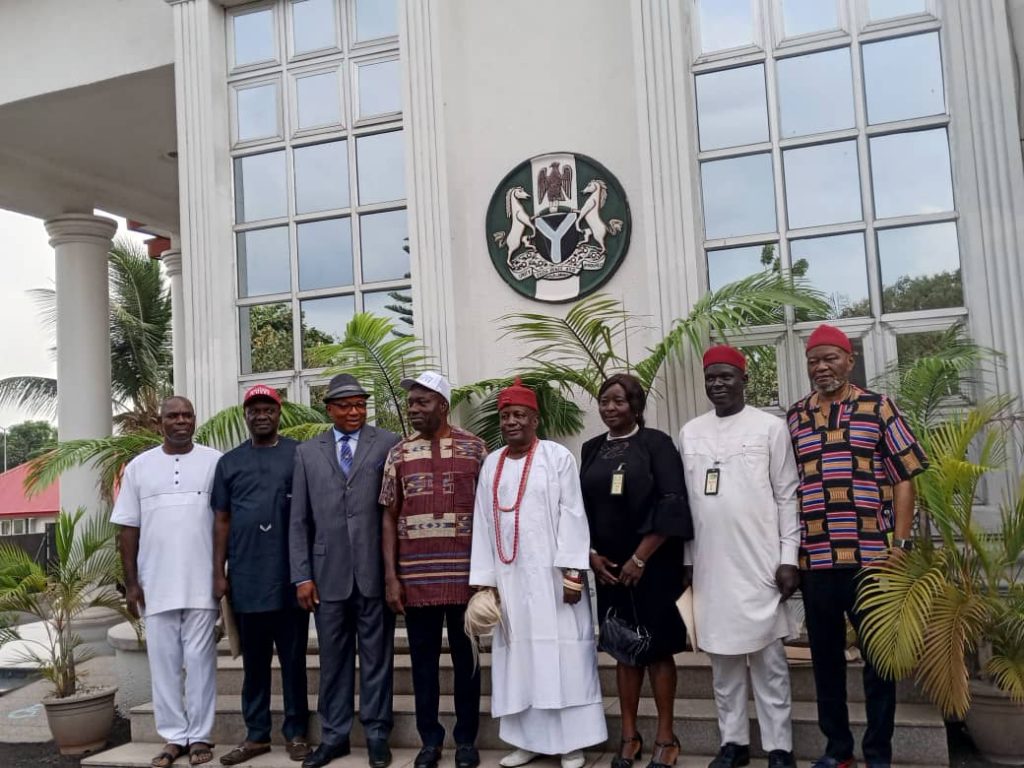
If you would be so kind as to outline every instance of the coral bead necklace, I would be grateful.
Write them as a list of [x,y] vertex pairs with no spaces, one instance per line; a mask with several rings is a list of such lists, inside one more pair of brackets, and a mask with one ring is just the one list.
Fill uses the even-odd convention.
[[[525,492],[527,482],[538,441],[535,439],[528,450],[522,472],[514,505],[510,507],[501,507],[499,500],[499,487],[506,459],[509,451],[508,446],[500,454],[492,487],[493,517],[497,552],[500,560],[504,564],[511,564],[516,558],[518,552],[519,538],[520,508]],[[510,556],[506,554],[501,533],[500,512],[514,512],[514,518],[512,551]]]

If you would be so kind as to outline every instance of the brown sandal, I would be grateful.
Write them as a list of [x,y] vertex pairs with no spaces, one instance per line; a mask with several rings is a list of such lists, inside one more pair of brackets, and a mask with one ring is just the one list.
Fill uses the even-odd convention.
[[180,757],[186,753],[186,748],[182,745],[174,743],[166,743],[162,751],[151,760],[151,764],[152,768],[168,768]]
[[220,764],[227,766],[233,766],[248,761],[253,758],[271,751],[271,746],[270,742],[262,743],[244,742],[220,757]]
[[214,745],[201,741],[193,742],[189,747],[189,765],[194,766],[202,765],[211,761],[213,757],[212,746]]
[[[620,750],[619,754],[615,755],[611,762],[611,768],[632,768],[635,761],[642,759],[643,747],[643,740],[641,734],[636,734],[631,737],[622,737]],[[622,753],[625,747],[630,744],[637,744],[636,750],[631,757],[625,757]]]

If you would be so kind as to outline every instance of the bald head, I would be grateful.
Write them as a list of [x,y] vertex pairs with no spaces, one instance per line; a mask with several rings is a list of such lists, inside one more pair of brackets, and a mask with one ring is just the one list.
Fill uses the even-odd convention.
[[178,395],[171,395],[163,400],[160,406],[159,413],[161,417],[167,412],[177,407],[186,407],[194,412],[194,407],[190,400],[184,396]]
[[164,450],[167,454],[186,453],[192,450],[192,439],[195,431],[196,421],[194,408],[190,400],[182,396],[175,395],[167,398],[162,402],[160,409],[160,419]]

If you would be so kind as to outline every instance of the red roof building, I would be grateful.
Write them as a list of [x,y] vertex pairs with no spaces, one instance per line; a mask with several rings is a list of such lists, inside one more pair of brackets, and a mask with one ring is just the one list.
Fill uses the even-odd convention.
[[28,464],[22,464],[0,475],[0,536],[27,533],[41,533],[46,522],[50,521],[58,514],[60,506],[59,491],[59,484],[54,482],[40,493],[29,498],[24,488],[24,482],[28,472]]

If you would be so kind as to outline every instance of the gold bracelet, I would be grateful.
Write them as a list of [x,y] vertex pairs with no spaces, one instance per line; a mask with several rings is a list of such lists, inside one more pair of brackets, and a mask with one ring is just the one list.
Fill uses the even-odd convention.
[[563,588],[572,591],[579,592],[583,592],[583,587],[582,583],[574,583],[567,580],[563,580]]
[[640,558],[634,553],[631,557],[632,562],[640,569],[644,568],[646,564],[646,561]]

